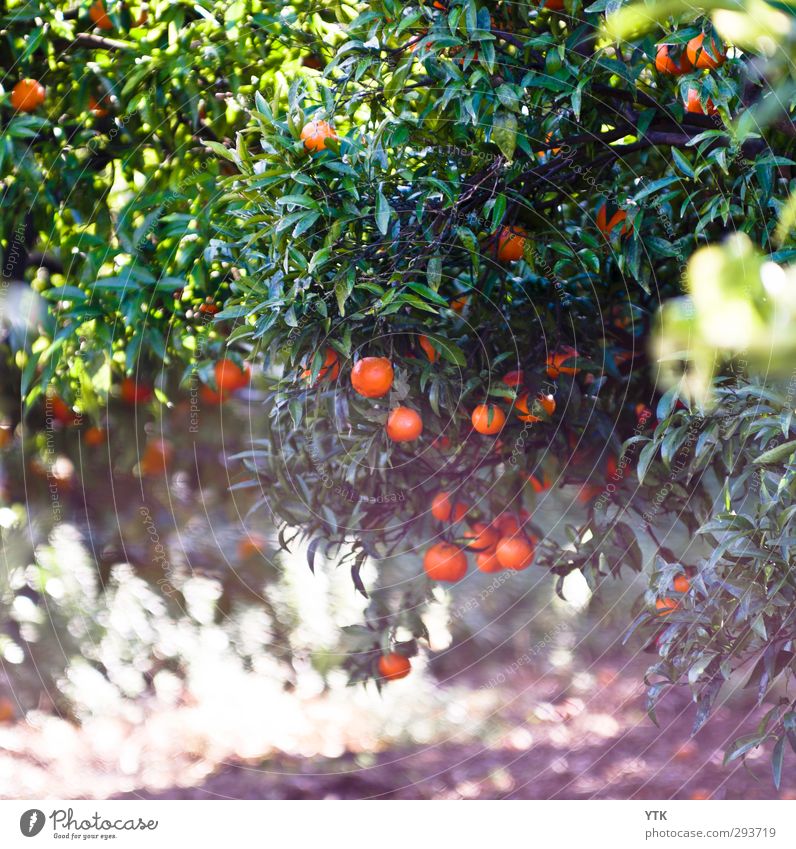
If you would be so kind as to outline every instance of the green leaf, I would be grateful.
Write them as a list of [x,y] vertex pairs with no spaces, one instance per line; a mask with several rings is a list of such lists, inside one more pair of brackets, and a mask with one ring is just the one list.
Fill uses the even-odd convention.
[[386,235],[389,228],[389,223],[392,212],[392,210],[380,187],[377,195],[376,212],[376,223],[379,230],[382,235]]
[[496,115],[493,120],[491,139],[498,147],[509,162],[513,161],[513,157],[517,144],[517,130],[518,124],[517,119],[513,113],[505,112]]

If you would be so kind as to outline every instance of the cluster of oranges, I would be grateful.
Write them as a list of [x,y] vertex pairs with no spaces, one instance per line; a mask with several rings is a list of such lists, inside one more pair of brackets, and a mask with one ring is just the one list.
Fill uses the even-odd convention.
[[[685,50],[680,54],[679,59],[674,56],[673,45],[663,43],[657,47],[655,66],[659,73],[671,76],[679,76],[697,70],[714,70],[722,65],[726,59],[725,46],[712,35],[705,45],[705,34],[701,33],[688,41]],[[715,115],[716,107],[709,98],[706,104],[707,114],[701,103],[698,91],[689,87],[685,104],[687,113]]]
[[[363,397],[371,399],[385,397],[392,387],[394,378],[394,371],[391,361],[382,357],[364,357],[357,362],[351,371],[351,384],[355,391]],[[395,407],[389,412],[386,423],[386,432],[389,439],[397,443],[411,442],[419,438],[423,431],[423,419],[417,411],[406,406],[400,405]]]
[[[529,392],[523,391],[524,373],[518,369],[507,373],[502,379],[504,385],[517,390],[517,397],[514,406],[519,420],[528,423],[536,423],[550,418],[557,408],[553,394],[539,393],[532,399]],[[501,431],[507,420],[506,414],[499,405],[490,403],[477,405],[471,413],[471,421],[474,431],[484,435],[496,435]],[[570,346],[563,346],[548,355],[546,366],[546,371],[549,377],[556,379],[564,374],[575,375],[580,371],[577,365],[578,351]]]
[[[463,578],[467,571],[467,551],[476,554],[476,566],[481,572],[491,573],[503,570],[524,570],[532,564],[537,540],[533,534],[524,530],[531,516],[524,509],[519,515],[509,512],[504,512],[490,522],[480,521],[470,522],[457,544],[444,541],[436,543],[427,550],[423,563],[424,570],[429,579],[438,582],[455,582]],[[436,494],[432,500],[431,509],[432,516],[439,522],[454,525],[464,519],[470,508],[466,503],[454,500],[450,493],[442,491]]]
[[[663,597],[656,600],[655,605],[658,617],[663,617],[668,616],[679,608],[681,604],[680,600],[672,597]],[[672,587],[674,592],[684,596],[690,591],[691,585],[687,575],[681,574],[674,577]]]

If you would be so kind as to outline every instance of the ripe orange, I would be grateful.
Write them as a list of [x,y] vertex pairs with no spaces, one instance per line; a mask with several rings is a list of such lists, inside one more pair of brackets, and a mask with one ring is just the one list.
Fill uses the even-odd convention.
[[13,88],[10,99],[10,104],[16,111],[20,111],[28,113],[34,112],[44,101],[45,97],[45,88],[36,79],[26,78],[17,83]]
[[619,235],[625,235],[628,231],[628,226],[626,222],[627,214],[625,210],[621,209],[615,210],[610,217],[608,216],[609,208],[608,202],[604,201],[597,212],[596,221],[597,227],[606,239],[610,239],[613,232],[618,225],[623,224]]
[[726,52],[721,42],[713,36],[706,46],[704,42],[705,34],[701,33],[689,41],[686,48],[686,54],[689,62],[695,69],[715,69],[721,66],[726,59]]
[[453,300],[450,304],[451,309],[458,314],[461,314],[469,301],[469,297],[466,295],[461,295]]
[[449,521],[453,508],[449,493],[445,492],[440,492],[432,498],[431,509],[431,513],[433,517],[439,521]]
[[679,608],[680,604],[678,601],[670,597],[656,599],[655,606],[659,617],[667,616]]
[[398,680],[407,676],[411,670],[411,664],[409,659],[402,655],[394,652],[380,656],[378,663],[378,670],[381,676],[387,680]]
[[[518,418],[523,421],[532,423],[542,421],[542,417],[534,414],[528,404],[529,394],[526,393],[518,398],[515,405],[518,412]],[[548,417],[552,416],[556,408],[555,400],[553,395],[538,394],[536,401]]]
[[690,588],[690,580],[683,574],[675,576],[673,583],[673,588],[675,592],[682,593],[684,594],[689,592]]
[[170,460],[173,454],[173,446],[168,440],[157,438],[147,442],[140,464],[140,468],[142,475],[149,477],[159,476],[165,474],[166,470],[166,465]]
[[523,257],[527,233],[522,227],[502,227],[499,232],[497,242],[497,258],[502,262],[511,262],[519,260]]
[[427,336],[421,335],[419,338],[419,344],[426,355],[427,359],[432,363],[436,362],[439,356],[438,353]]
[[355,391],[363,397],[372,398],[379,398],[385,396],[391,389],[394,377],[394,373],[392,365],[388,359],[381,357],[365,357],[357,362],[351,372],[351,382]]
[[223,358],[216,362],[214,368],[217,388],[222,394],[226,392],[233,392],[246,386],[250,383],[251,375],[248,366],[241,368],[233,359]]
[[328,122],[321,120],[313,120],[304,126],[301,131],[300,137],[303,142],[306,149],[310,152],[318,152],[326,149],[326,139],[331,138],[338,138],[334,129]]
[[472,427],[479,433],[486,435],[492,435],[498,433],[504,425],[506,420],[505,413],[497,406],[493,404],[481,404],[474,409],[471,416]]
[[686,113],[714,115],[718,112],[712,100],[709,97],[706,103],[706,111],[703,107],[700,101],[699,94],[696,89],[689,89],[685,103]]
[[13,702],[7,698],[0,698],[0,723],[9,723],[14,719],[16,711]]
[[237,548],[238,560],[246,560],[262,554],[266,544],[264,539],[259,534],[250,534],[239,541]]
[[200,388],[199,394],[202,401],[210,405],[219,405],[225,402],[226,398],[225,393],[213,390],[211,387],[203,384]]
[[470,508],[466,503],[460,501],[455,503],[452,513],[451,521],[454,523],[460,522],[467,514]]
[[558,378],[561,374],[574,375],[578,373],[579,369],[574,362],[579,356],[577,350],[569,346],[561,346],[557,351],[550,354],[547,359],[547,375],[554,379]]
[[107,436],[106,430],[103,427],[93,426],[86,429],[83,436],[85,444],[89,446],[94,447],[104,444]]
[[500,537],[495,528],[490,525],[483,522],[476,522],[463,535],[467,541],[466,546],[469,550],[477,552],[483,552],[490,551],[494,549]]
[[74,423],[75,415],[72,407],[65,403],[61,398],[56,395],[48,395],[48,401],[51,413],[53,419],[64,425],[69,425]]
[[685,51],[682,52],[679,61],[671,56],[672,45],[664,44],[658,45],[655,62],[655,66],[658,72],[663,74],[675,76],[687,73],[693,68]]
[[404,406],[398,406],[390,412],[386,425],[387,437],[394,442],[412,442],[422,434],[423,426],[422,418],[416,411]]
[[503,568],[498,559],[495,548],[476,555],[476,565],[479,571],[490,573],[501,571]]
[[88,99],[88,105],[89,109],[96,117],[104,117],[109,114],[109,110],[101,105],[94,96],[90,95]]
[[132,405],[148,402],[152,397],[152,390],[147,386],[136,381],[131,377],[127,377],[122,380],[120,387],[120,398],[126,403]]
[[433,545],[426,552],[423,563],[424,571],[430,580],[442,582],[454,582],[460,580],[467,572],[467,560],[465,555],[459,547],[446,542],[441,542]]
[[502,377],[502,381],[505,385],[513,388],[522,385],[524,381],[524,374],[522,370],[515,370],[508,372]]
[[[330,347],[326,347],[324,355],[324,362],[318,374],[318,377],[315,385],[328,378],[333,381],[337,379],[340,371],[339,357],[336,351]],[[301,377],[306,380],[310,380],[312,372],[311,368],[307,368],[302,371]]]
[[520,533],[520,524],[515,514],[510,512],[503,512],[494,519],[492,524],[497,530],[500,537],[507,537]]
[[530,566],[533,560],[535,549],[532,541],[520,533],[509,536],[504,536],[498,542],[496,548],[496,557],[503,568],[513,570],[522,570]]
[[101,0],[96,0],[89,9],[89,15],[93,23],[101,30],[109,30],[113,29],[113,24],[106,11],[104,4]]

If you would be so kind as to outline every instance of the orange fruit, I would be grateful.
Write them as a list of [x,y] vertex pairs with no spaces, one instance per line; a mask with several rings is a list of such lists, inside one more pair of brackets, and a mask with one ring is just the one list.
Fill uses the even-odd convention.
[[152,390],[147,386],[136,381],[131,377],[125,377],[120,384],[120,398],[126,403],[132,405],[148,402],[152,397]]
[[[515,405],[518,412],[518,417],[521,421],[530,422],[537,422],[542,421],[541,417],[531,412],[528,404],[529,394],[525,393],[517,400]],[[548,417],[552,416],[556,408],[555,400],[553,395],[549,395],[539,394],[535,400]]]
[[380,656],[378,662],[378,670],[381,677],[387,680],[398,680],[407,676],[411,670],[411,664],[409,659],[402,655],[394,652]]
[[501,380],[505,385],[513,388],[522,385],[524,381],[524,374],[522,370],[514,370],[506,373]]
[[490,573],[501,571],[503,568],[497,557],[496,550],[493,549],[476,554],[476,565],[479,571]]
[[104,4],[101,0],[96,0],[89,9],[89,15],[93,23],[101,30],[109,30],[113,29],[113,24],[106,12]]
[[578,351],[570,346],[561,346],[557,351],[550,354],[547,359],[547,374],[552,378],[557,379],[561,374],[574,375],[578,373],[579,369],[573,361],[577,360],[578,356]]
[[449,493],[445,492],[439,492],[433,497],[431,505],[431,513],[433,517],[439,521],[449,521],[453,510],[453,505],[451,501]]
[[499,533],[499,537],[506,537],[514,535],[520,532],[520,524],[516,515],[510,512],[504,512],[495,518],[492,523]]
[[13,431],[11,425],[6,423],[0,423],[0,450],[10,445],[13,440]]
[[10,722],[14,719],[16,711],[13,702],[7,698],[0,698],[0,723],[6,723]]
[[215,363],[214,370],[217,388],[222,394],[226,392],[233,392],[242,388],[248,385],[251,378],[251,374],[248,366],[242,368],[233,359],[223,358]]
[[73,409],[60,398],[56,395],[48,395],[48,401],[51,413],[53,419],[64,425],[69,425],[73,423],[75,419],[75,415]]
[[265,540],[260,536],[256,534],[251,534],[240,540],[237,547],[238,560],[246,560],[262,554],[265,547]]
[[657,615],[661,617],[670,615],[673,612],[680,606],[679,602],[672,598],[666,597],[667,598],[656,599],[655,606],[657,611]]
[[427,359],[432,363],[436,362],[439,356],[438,353],[427,336],[421,335],[419,338],[419,344],[426,355]]
[[506,569],[515,570],[522,570],[530,566],[533,560],[535,550],[532,541],[520,533],[509,536],[504,536],[498,542],[496,548],[496,556],[501,566]]
[[689,89],[685,103],[686,112],[694,114],[700,114],[715,115],[718,111],[712,100],[708,98],[705,109],[700,101],[699,94],[696,89]]
[[88,99],[88,105],[89,109],[96,117],[104,117],[109,114],[109,110],[101,105],[96,99],[95,97],[90,95]]
[[715,69],[721,66],[726,59],[726,52],[721,42],[713,36],[706,46],[704,42],[705,34],[703,33],[689,40],[686,49],[686,54],[689,62],[696,69]]
[[[326,347],[324,355],[324,361],[317,378],[316,385],[327,378],[331,380],[336,380],[340,372],[339,357],[336,351],[330,347]],[[312,372],[311,368],[307,368],[302,371],[301,377],[306,380],[310,380]]]
[[392,365],[388,359],[381,357],[365,357],[357,362],[351,371],[351,382],[354,389],[359,395],[369,398],[379,398],[385,396],[390,390],[393,384],[394,374]]
[[451,520],[454,524],[460,521],[466,516],[470,509],[468,505],[463,502],[456,502],[453,508]]
[[467,570],[467,560],[465,555],[459,547],[446,542],[440,542],[431,546],[424,556],[423,567],[426,574],[430,580],[442,582],[454,582],[463,578]]
[[84,441],[86,445],[94,447],[103,444],[106,440],[107,434],[104,428],[96,426],[93,426],[86,429],[83,435]]
[[140,469],[143,476],[152,477],[165,474],[166,470],[166,465],[170,460],[173,454],[173,446],[166,440],[157,438],[149,441],[146,445],[140,464]]
[[522,227],[502,227],[498,233],[497,244],[497,258],[502,262],[511,262],[519,260],[523,257],[527,233]]
[[45,87],[35,79],[27,78],[17,83],[13,88],[11,93],[10,102],[11,106],[17,111],[29,113],[33,112],[44,102],[45,96]]
[[220,312],[221,308],[209,295],[197,310],[204,315],[214,315]]
[[474,409],[471,416],[472,427],[479,433],[486,435],[492,435],[498,433],[504,425],[506,420],[505,413],[497,406],[493,404],[481,404]]
[[684,594],[689,592],[690,588],[690,580],[683,574],[675,576],[673,583],[673,588],[675,592],[682,593]]
[[655,67],[659,73],[668,75],[677,76],[688,72],[692,70],[691,64],[685,50],[682,52],[679,61],[672,56],[672,45],[664,44],[658,45],[655,62]]
[[461,295],[453,300],[450,304],[451,309],[458,314],[461,314],[468,303],[469,297],[465,295]]
[[210,387],[203,384],[200,388],[199,392],[201,400],[207,404],[213,405],[225,403],[226,396],[224,393],[214,390]]
[[495,528],[490,525],[483,522],[476,522],[463,535],[467,541],[466,546],[469,550],[477,552],[483,552],[490,551],[494,549],[500,537]]
[[423,426],[422,418],[416,411],[404,406],[395,407],[390,413],[386,425],[387,437],[394,442],[410,442],[415,440],[422,434]]
[[300,137],[303,142],[306,149],[310,152],[318,152],[326,149],[326,139],[331,138],[338,138],[334,129],[328,122],[321,120],[313,120],[304,126],[301,131]]
[[623,224],[620,235],[625,235],[629,228],[626,223],[627,214],[625,210],[619,209],[613,212],[609,219],[608,214],[608,202],[604,201],[597,212],[596,221],[597,227],[606,239],[610,239],[613,232],[618,225]]

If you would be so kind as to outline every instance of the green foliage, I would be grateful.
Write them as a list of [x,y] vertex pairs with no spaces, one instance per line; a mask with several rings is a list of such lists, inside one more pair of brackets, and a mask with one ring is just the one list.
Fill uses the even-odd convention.
[[[56,329],[16,356],[29,386],[42,387],[55,373],[102,396],[113,373],[172,360],[205,374],[226,344],[264,366],[264,433],[241,459],[280,528],[283,548],[302,535],[309,543],[309,567],[322,554],[350,567],[355,587],[372,598],[364,625],[348,632],[351,680],[373,678],[375,656],[394,647],[410,655],[426,637],[423,614],[435,588],[422,575],[418,548],[442,538],[462,545],[466,523],[526,509],[528,532],[539,538],[535,563],[559,579],[580,568],[593,588],[606,577],[650,566],[650,590],[636,627],[660,626],[654,602],[671,596],[674,575],[687,572],[692,587],[666,620],[651,681],[651,699],[682,678],[693,686],[702,723],[722,683],[744,662],[760,661],[755,684],[766,698],[778,676],[792,675],[792,578],[789,572],[790,413],[793,403],[780,388],[747,381],[727,317],[757,285],[756,270],[792,256],[786,226],[774,239],[778,213],[789,204],[794,128],[788,114],[760,122],[766,91],[750,53],[733,50],[722,66],[669,77],[653,67],[659,42],[681,47],[714,25],[676,2],[654,6],[649,21],[619,19],[629,42],[605,36],[605,4],[567,0],[562,13],[532,4],[382,1],[282,13],[280,4],[156,4],[143,28],[118,20],[120,47],[79,38],[68,47],[86,58],[68,65],[17,21],[11,42],[22,66],[45,54],[76,128],[63,133],[53,104],[3,139],[15,152],[2,166],[16,201],[3,214],[7,257],[18,221],[32,214],[35,248],[57,252],[63,269],[32,281],[53,306]],[[646,347],[660,302],[680,296],[690,255],[730,233],[743,233],[732,245],[696,255],[710,264],[688,282],[697,320],[735,355],[739,377],[720,381],[715,407],[701,411],[676,381],[662,396]],[[396,368],[392,392],[383,399],[365,399],[350,388],[350,367],[363,356],[387,356]],[[516,414],[517,391],[500,378],[520,367],[529,394],[555,394],[556,411],[529,423]],[[425,431],[417,443],[392,444],[383,432],[388,410],[399,402],[421,413]],[[429,516],[430,499],[440,490],[456,492],[471,507],[465,521],[443,527]],[[485,402],[502,403],[508,422],[496,440],[473,432],[470,412]],[[775,771],[794,710],[778,703],[752,744],[776,736]],[[115,110],[104,125],[81,105],[89,87],[101,84]],[[523,259],[508,262],[500,249],[502,227],[524,234]],[[301,133],[312,120],[330,122],[335,133],[309,151]],[[578,373],[548,374],[548,357],[565,345],[578,349],[567,364]],[[758,304],[745,331],[758,342],[776,314]],[[370,587],[360,577],[367,556],[391,564]],[[324,58],[324,73],[299,71],[298,54]],[[550,525],[540,520],[545,503],[560,496],[565,502]],[[698,360],[702,388],[712,376],[712,348]],[[706,113],[688,112],[684,104],[691,89]],[[223,309],[213,317],[198,312],[208,298]],[[327,351],[335,352],[340,374],[327,370]],[[668,358],[684,360],[669,335]]]

